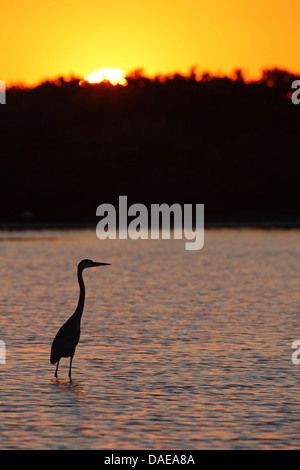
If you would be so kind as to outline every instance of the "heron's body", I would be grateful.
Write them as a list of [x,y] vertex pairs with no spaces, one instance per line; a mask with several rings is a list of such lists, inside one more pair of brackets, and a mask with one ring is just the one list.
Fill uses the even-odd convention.
[[85,296],[85,288],[82,273],[85,268],[103,265],[108,265],[108,263],[97,263],[90,260],[83,260],[78,265],[78,271],[77,271],[80,293],[77,307],[73,315],[62,326],[58,331],[53,341],[51,349],[50,362],[53,364],[57,363],[55,374],[56,378],[60,359],[70,357],[69,376],[71,380],[71,369],[73,357],[75,353],[75,350],[80,338],[80,324],[84,306]]
[[79,341],[80,337],[80,322],[75,322],[72,316],[59,330],[56,335],[52,344],[50,360],[52,364],[54,364],[59,361],[62,357],[66,358],[74,356],[76,347]]

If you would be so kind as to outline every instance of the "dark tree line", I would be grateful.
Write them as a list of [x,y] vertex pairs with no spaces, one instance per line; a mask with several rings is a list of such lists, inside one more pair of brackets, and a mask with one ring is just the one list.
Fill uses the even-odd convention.
[[14,87],[7,91],[7,104],[0,107],[1,156],[0,160],[1,182],[0,191],[2,204],[0,222],[23,221],[30,217],[30,222],[94,222],[96,207],[105,201],[117,205],[119,195],[127,195],[129,203],[139,202],[148,205],[152,203],[204,203],[206,220],[226,221],[299,220],[300,132],[300,107],[291,103],[291,83],[299,77],[282,70],[265,70],[260,80],[246,83],[241,72],[237,70],[233,78],[204,75],[198,81],[193,72],[187,77],[176,74],[172,77],[147,78],[138,72],[128,78],[128,87],[113,86],[108,83],[95,85],[83,84],[76,78],[68,81],[63,78],[31,88]]

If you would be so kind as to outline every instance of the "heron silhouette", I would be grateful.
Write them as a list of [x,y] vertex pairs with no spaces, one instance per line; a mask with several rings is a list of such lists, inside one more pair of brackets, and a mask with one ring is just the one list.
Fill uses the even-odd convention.
[[111,263],[106,263],[94,262],[88,259],[84,259],[78,263],[77,273],[80,290],[79,298],[77,308],[71,317],[62,326],[58,331],[52,343],[50,359],[51,364],[57,363],[56,370],[54,376],[57,377],[59,362],[62,357],[70,357],[69,373],[68,375],[71,382],[71,374],[72,362],[76,347],[79,341],[80,335],[80,327],[81,319],[84,307],[85,297],[85,288],[83,280],[83,270],[87,268],[108,265]]

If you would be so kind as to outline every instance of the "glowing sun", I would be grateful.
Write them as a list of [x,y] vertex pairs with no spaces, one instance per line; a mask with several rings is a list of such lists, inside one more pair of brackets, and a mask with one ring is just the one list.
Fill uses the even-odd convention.
[[125,78],[126,74],[127,73],[123,70],[116,68],[102,68],[90,74],[85,77],[85,80],[90,83],[99,83],[103,81],[109,81],[112,85],[116,85],[119,84],[125,86],[127,85],[127,82]]

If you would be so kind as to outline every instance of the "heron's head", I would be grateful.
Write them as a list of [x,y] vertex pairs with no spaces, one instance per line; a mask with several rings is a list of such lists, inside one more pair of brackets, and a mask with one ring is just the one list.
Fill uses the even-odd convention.
[[110,263],[107,263],[95,262],[89,259],[85,259],[81,261],[80,262],[78,265],[78,269],[82,270],[86,268],[95,267],[99,266],[110,265]]

